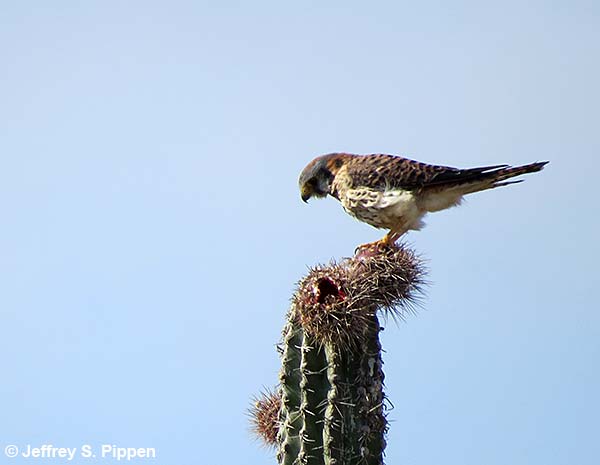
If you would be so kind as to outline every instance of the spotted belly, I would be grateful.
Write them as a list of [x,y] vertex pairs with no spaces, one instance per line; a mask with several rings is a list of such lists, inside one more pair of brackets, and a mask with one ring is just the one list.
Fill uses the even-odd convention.
[[410,229],[420,229],[422,225],[421,218],[426,213],[419,209],[414,195],[411,191],[403,190],[395,190],[381,191],[369,189],[348,189],[340,198],[343,207],[347,213],[359,220],[367,223],[377,228],[393,230],[402,233]]

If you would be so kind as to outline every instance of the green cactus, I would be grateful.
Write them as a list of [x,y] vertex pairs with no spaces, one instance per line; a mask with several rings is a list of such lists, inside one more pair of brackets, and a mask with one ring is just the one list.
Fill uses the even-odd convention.
[[282,367],[277,392],[262,396],[252,413],[256,433],[267,443],[277,448],[277,457],[279,465],[372,465],[383,464],[387,424],[384,407],[385,403],[378,312],[383,311],[402,317],[405,311],[410,310],[423,282],[423,272],[420,262],[411,251],[402,246],[361,249],[356,256],[337,264],[312,269],[298,285],[284,329],[281,350]]

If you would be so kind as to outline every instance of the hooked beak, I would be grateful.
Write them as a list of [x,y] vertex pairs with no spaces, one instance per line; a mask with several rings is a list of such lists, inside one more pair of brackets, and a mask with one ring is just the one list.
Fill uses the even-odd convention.
[[312,193],[311,189],[306,186],[301,189],[301,198],[304,203],[308,203],[308,200],[312,197]]

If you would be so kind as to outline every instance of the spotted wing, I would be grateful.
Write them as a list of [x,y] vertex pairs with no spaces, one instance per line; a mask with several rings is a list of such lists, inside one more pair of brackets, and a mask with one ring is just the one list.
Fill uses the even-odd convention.
[[509,166],[507,165],[497,165],[466,169],[461,169],[438,165],[432,165],[401,157],[383,154],[374,154],[354,157],[348,164],[347,172],[351,181],[351,188],[362,186],[382,191],[392,188],[396,188],[408,190],[414,190],[441,185],[455,185],[493,178],[498,173]]

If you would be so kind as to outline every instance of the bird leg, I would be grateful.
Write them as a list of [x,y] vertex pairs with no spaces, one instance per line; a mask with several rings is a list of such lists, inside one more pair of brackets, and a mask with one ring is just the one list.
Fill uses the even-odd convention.
[[395,244],[395,243],[402,235],[402,233],[395,232],[391,229],[384,237],[381,241],[383,244],[387,246]]
[[355,250],[355,254],[370,249],[375,249],[386,248],[392,245],[400,238],[402,234],[397,233],[390,230],[383,238],[377,241],[372,242],[359,245]]

